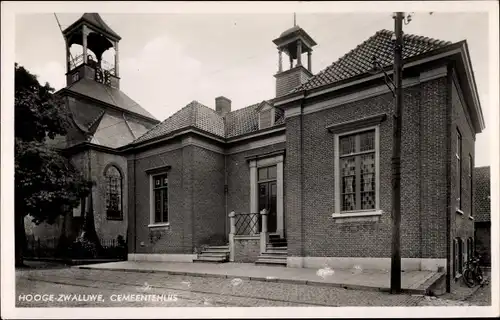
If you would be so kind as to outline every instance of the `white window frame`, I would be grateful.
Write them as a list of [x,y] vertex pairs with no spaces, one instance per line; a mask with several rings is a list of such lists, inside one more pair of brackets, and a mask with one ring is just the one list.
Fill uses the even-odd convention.
[[250,181],[250,212],[254,213],[258,212],[258,169],[260,168],[272,166],[276,165],[277,173],[276,179],[277,183],[277,229],[276,233],[283,237],[285,232],[284,211],[284,157],[281,153],[281,155],[266,157],[249,161]]
[[[372,217],[376,218],[382,214],[382,210],[380,208],[380,132],[379,125],[369,126],[350,131],[340,132],[334,134],[334,170],[335,192],[334,200],[335,206],[335,213],[331,214],[333,218],[346,218],[350,217],[355,218]],[[375,205],[375,209],[362,210],[345,212],[341,212],[341,189],[340,164],[339,141],[340,137],[348,135],[361,133],[370,130],[375,130]]]
[[154,191],[154,177],[158,176],[167,175],[167,181],[168,179],[168,172],[166,171],[161,171],[163,172],[158,172],[153,174],[149,174],[150,201],[150,222],[148,226],[148,227],[152,228],[157,227],[165,227],[170,226],[170,190],[170,183],[168,183],[167,192],[168,202],[167,206],[168,206],[167,212],[168,222],[155,222],[155,209],[154,204],[155,206]]

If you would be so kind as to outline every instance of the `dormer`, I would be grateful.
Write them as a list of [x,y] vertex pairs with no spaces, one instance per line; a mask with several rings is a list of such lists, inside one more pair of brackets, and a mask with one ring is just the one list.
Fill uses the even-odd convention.
[[273,126],[275,121],[275,110],[274,106],[267,101],[262,101],[259,105],[256,110],[258,114],[258,116],[259,130],[267,128]]

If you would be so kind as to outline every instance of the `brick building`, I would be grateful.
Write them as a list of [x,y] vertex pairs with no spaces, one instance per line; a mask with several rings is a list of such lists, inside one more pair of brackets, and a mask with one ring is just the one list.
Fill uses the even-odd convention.
[[474,203],[475,243],[475,249],[482,258],[483,265],[487,266],[491,266],[491,216],[490,183],[490,167],[476,167],[474,170]]
[[[391,171],[393,98],[382,72],[372,72],[374,57],[391,75],[393,59],[392,31],[381,30],[317,74],[311,73],[312,49],[317,43],[301,28],[295,25],[274,40],[279,56],[275,97],[233,111],[230,99],[222,97],[215,98],[215,109],[194,101],[160,123],[119,90],[118,58],[113,72],[95,79],[95,67],[85,58],[79,67],[72,68],[68,57],[68,86],[61,91],[71,108],[84,107],[75,112],[77,135],[67,148],[86,171],[90,158],[91,175],[98,181],[93,196],[98,233],[112,235],[127,231],[130,260],[187,261],[231,261],[284,264],[290,267],[321,267],[327,264],[334,267],[390,268],[391,242]],[[411,35],[404,35],[404,100],[402,146],[402,180],[401,241],[403,269],[443,270],[447,272],[448,289],[456,285],[472,245],[474,230],[472,191],[475,135],[485,129],[466,41],[453,43]],[[101,48],[114,47],[118,56],[118,36],[95,14],[87,14],[65,31],[69,45],[82,43],[84,51],[96,47],[99,70]],[[119,197],[122,220],[105,218],[110,190],[114,200]],[[283,66],[283,54],[289,59],[289,69]],[[119,177],[120,193],[116,193],[116,182]],[[107,168],[117,168],[108,174]]]

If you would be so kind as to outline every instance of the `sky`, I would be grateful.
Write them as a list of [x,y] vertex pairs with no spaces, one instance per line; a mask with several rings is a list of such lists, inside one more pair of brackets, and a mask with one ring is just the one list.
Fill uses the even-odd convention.
[[[170,13],[146,14],[115,13],[105,12],[100,15],[112,29],[122,37],[119,47],[121,90],[162,121],[194,99],[214,109],[215,97],[222,95],[232,100],[232,111],[275,96],[275,74],[278,68],[278,52],[272,40],[276,38],[285,30],[293,26],[293,13],[228,14]],[[455,42],[467,40],[487,129],[476,137],[476,166],[490,165],[490,132],[488,128],[493,106],[489,103],[488,66],[488,14],[480,12],[422,12],[414,12],[411,22],[403,27],[404,32]],[[389,11],[380,13],[361,13],[357,12],[341,13],[297,13],[297,23],[318,43],[312,54],[312,72],[317,73],[381,29],[394,30],[393,14]],[[65,55],[64,40],[53,12],[15,15],[15,60],[39,77],[40,82],[49,82],[54,88],[59,89],[65,86]],[[78,19],[83,13],[56,13],[63,29]],[[104,59],[113,62],[113,54],[105,54]],[[72,46],[72,55],[76,55],[78,48]]]

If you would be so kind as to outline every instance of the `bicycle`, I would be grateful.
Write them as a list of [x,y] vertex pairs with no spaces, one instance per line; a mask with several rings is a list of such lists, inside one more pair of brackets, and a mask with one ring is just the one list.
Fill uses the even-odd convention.
[[463,278],[466,285],[471,288],[475,286],[476,283],[480,285],[483,285],[484,281],[483,273],[479,265],[480,259],[480,257],[473,257],[467,262],[466,267],[463,274]]

